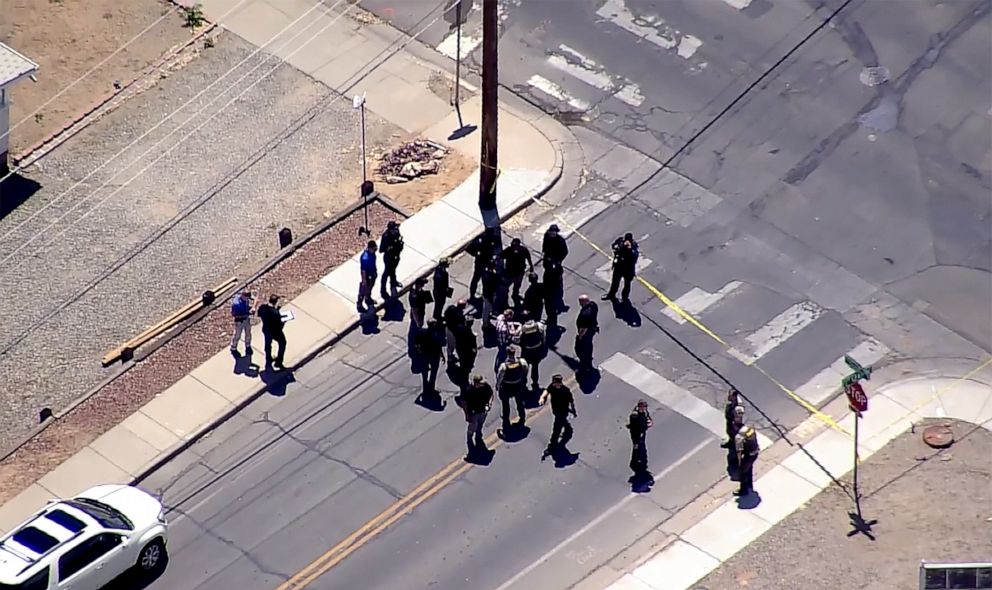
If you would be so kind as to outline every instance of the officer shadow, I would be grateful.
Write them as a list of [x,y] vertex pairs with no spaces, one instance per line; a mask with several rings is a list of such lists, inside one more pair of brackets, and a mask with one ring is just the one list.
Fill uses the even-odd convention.
[[649,493],[655,483],[653,475],[648,471],[646,472],[641,472],[635,473],[627,480],[631,485],[631,491],[634,493]]
[[258,364],[253,361],[252,355],[242,355],[236,351],[231,353],[234,359],[233,373],[236,375],[243,375],[250,378],[256,378],[259,376],[260,368]]
[[395,322],[402,322],[406,316],[406,310],[404,305],[399,298],[389,298],[383,304],[383,310],[382,321]]
[[512,443],[519,442],[528,437],[531,431],[530,427],[518,422],[511,424],[508,429],[498,429],[498,436],[506,443]]
[[617,299],[612,299],[612,306],[615,317],[626,323],[632,327],[640,327],[642,323],[641,316],[637,310],[629,300],[625,301],[621,301]]
[[259,374],[262,381],[266,385],[265,389],[266,393],[275,397],[285,397],[288,385],[296,382],[295,376],[292,370],[281,370],[277,371],[267,370]]
[[563,354],[559,356],[574,373],[577,386],[582,393],[588,395],[594,392],[598,386],[601,380],[601,373],[598,368],[594,367],[590,369],[582,368],[579,361],[569,355]]
[[488,466],[491,464],[496,453],[496,449],[473,447],[471,451],[464,457],[464,462],[479,466]]
[[563,443],[553,448],[550,453],[555,468],[563,469],[576,463],[580,454],[571,452]]
[[747,510],[755,508],[760,504],[762,500],[760,494],[755,490],[751,490],[749,493],[743,496],[738,496],[736,500],[738,508],[743,510]]
[[422,392],[415,400],[415,404],[433,412],[443,412],[446,408],[447,402],[437,390],[430,392]]
[[363,335],[372,335],[380,333],[379,320],[379,316],[374,308],[359,312],[359,325]]
[[548,326],[546,329],[545,341],[548,349],[556,349],[557,345],[560,341],[562,336],[565,332],[565,328],[561,326]]

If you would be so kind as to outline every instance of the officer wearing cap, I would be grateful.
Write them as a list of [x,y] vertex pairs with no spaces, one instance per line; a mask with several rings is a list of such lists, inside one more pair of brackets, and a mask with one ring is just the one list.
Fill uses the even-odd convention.
[[544,357],[546,352],[545,345],[545,331],[543,325],[539,322],[532,320],[527,320],[521,328],[518,339],[521,350],[521,356],[527,362],[530,367],[531,386],[533,390],[538,390],[539,386],[539,366]]
[[381,279],[380,288],[383,299],[388,298],[387,289],[387,280],[391,281],[391,286],[394,293],[402,288],[402,284],[397,281],[396,272],[404,245],[404,241],[400,231],[399,224],[394,221],[390,221],[380,240],[379,249],[382,255],[384,268]]
[[472,381],[462,395],[462,404],[467,423],[467,440],[466,438],[469,456],[475,451],[482,451],[486,450],[482,432],[485,421],[491,406],[493,395],[493,388],[477,373],[472,377]]
[[554,419],[551,437],[547,448],[542,455],[542,460],[551,454],[555,448],[564,447],[574,434],[568,419],[569,414],[577,417],[574,401],[574,397],[570,389],[565,385],[562,374],[557,374],[552,377],[551,384],[546,388],[539,399],[539,404],[543,405],[550,400],[552,412]]
[[627,426],[632,440],[632,453],[630,463],[630,467],[634,473],[635,477],[651,477],[648,467],[646,444],[646,432],[654,424],[648,411],[648,404],[643,400],[639,400],[629,417]]
[[736,496],[748,496],[753,490],[753,468],[760,451],[755,428],[750,424],[745,424],[738,432],[735,439],[739,465],[739,489],[732,493]]
[[526,378],[528,367],[527,362],[519,357],[519,352],[516,346],[508,346],[506,360],[499,364],[497,371],[496,386],[501,401],[502,419],[502,432],[508,430],[511,424],[510,419],[510,398],[515,399],[518,418],[518,425],[523,426],[526,420],[526,412],[524,396],[526,392]]

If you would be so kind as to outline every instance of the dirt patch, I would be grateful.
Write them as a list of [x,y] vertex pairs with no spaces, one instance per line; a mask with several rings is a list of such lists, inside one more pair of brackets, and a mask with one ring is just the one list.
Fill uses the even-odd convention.
[[872,528],[875,540],[860,534],[847,536],[852,529],[847,513],[854,508],[850,497],[836,486],[831,486],[693,587],[697,590],[759,589],[764,590],[831,590],[842,588],[910,590],[918,587],[918,569],[921,560],[956,562],[989,561],[992,551],[992,433],[973,424],[941,420],[951,426],[957,442],[945,451],[936,451],[921,442],[922,426],[897,438],[862,465],[860,475],[863,497],[862,508],[865,518],[879,521]]
[[174,48],[186,42],[192,34],[175,5],[161,0],[4,0],[0,18],[0,40],[39,64],[38,82],[22,81],[13,88],[10,121],[13,130],[10,141],[11,153],[19,153],[66,125],[70,120],[114,91],[114,82],[125,84]]
[[[0,463],[0,505],[8,501],[108,430],[119,423],[212,356],[229,342],[231,328],[229,310],[222,304],[200,321],[169,342],[71,411]],[[261,294],[277,293],[290,301],[360,249],[367,239],[357,233],[364,221],[364,215],[359,209],[307,243],[252,284],[250,289]],[[402,216],[374,201],[369,207],[370,226],[383,227],[391,220],[400,221]]]

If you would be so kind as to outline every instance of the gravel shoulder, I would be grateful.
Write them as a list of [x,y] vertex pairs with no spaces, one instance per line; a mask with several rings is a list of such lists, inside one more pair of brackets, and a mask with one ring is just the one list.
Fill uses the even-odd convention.
[[[5,384],[0,419],[0,449],[8,446],[32,427],[41,408],[60,409],[110,374],[98,365],[102,354],[194,298],[206,288],[244,273],[277,250],[277,229],[288,226],[298,236],[356,198],[359,180],[357,119],[349,103],[315,81],[230,34],[223,33],[196,60],[77,135],[30,170],[29,176],[43,186],[36,195],[0,222],[0,275],[8,299],[7,319],[0,327],[0,381]],[[367,139],[374,154],[406,138],[398,128],[373,115],[367,118]],[[95,170],[135,139],[136,145],[101,169]],[[137,139],[178,108],[179,113],[143,138]],[[196,94],[233,68],[232,73],[197,98]],[[212,119],[208,117],[243,92],[242,96]],[[189,138],[169,151],[185,135]]]
[[[862,508],[865,518],[879,521],[872,528],[876,541],[861,535],[846,536],[851,529],[847,512],[854,510],[852,500],[835,485],[827,489],[697,584],[694,590],[729,590],[741,588],[768,590],[833,590],[839,588],[910,590],[918,587],[918,569],[921,560],[957,562],[988,561],[992,556],[992,433],[973,424],[944,420],[927,423],[901,435],[862,464],[859,475],[863,492]],[[921,441],[922,428],[933,423],[949,423],[957,439],[951,448],[938,452]]]
[[[231,299],[227,296],[213,311],[162,346],[39,433],[0,463],[0,505],[9,500],[134,412],[211,357],[230,341],[231,323],[227,302]],[[358,209],[315,237],[253,282],[249,288],[263,296],[276,292],[288,300],[301,293],[332,269],[360,250],[367,238],[358,234],[358,228],[364,224],[364,214]],[[402,215],[374,201],[368,209],[370,226],[381,227],[390,221],[402,221]]]

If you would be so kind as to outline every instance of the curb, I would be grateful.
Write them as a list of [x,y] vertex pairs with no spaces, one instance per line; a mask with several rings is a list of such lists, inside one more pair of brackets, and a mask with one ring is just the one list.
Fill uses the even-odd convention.
[[[211,432],[226,422],[263,395],[273,386],[279,384],[296,371],[359,327],[364,320],[360,316],[339,333],[330,335],[312,345],[305,353],[302,359],[278,374],[274,379],[267,383],[260,379],[256,387],[230,409],[212,420],[169,449],[165,451],[148,467],[133,477],[130,485],[139,485],[145,480]],[[542,181],[543,186],[533,195],[514,208],[500,214],[501,221],[505,221],[524,209],[551,190],[562,176],[563,168],[563,158],[560,147],[552,143],[555,154],[555,164]],[[466,241],[458,246],[453,255],[460,252],[470,243]],[[426,276],[434,270],[430,269],[419,276]],[[405,286],[401,293],[411,287]],[[383,307],[383,302],[377,309]]]
[[[0,462],[5,461],[49,427],[64,418],[79,406],[153,354],[159,349],[182,334],[220,306],[225,304],[225,300],[218,300],[214,304],[202,308],[135,352],[134,358],[121,366],[110,375],[72,401],[43,422],[37,425],[21,438],[10,446],[0,451]],[[312,240],[350,216],[361,210],[364,205],[364,200],[357,200],[326,220],[325,220],[289,245],[264,261],[245,279],[238,281],[234,290],[239,290],[257,280]],[[385,207],[395,211],[404,217],[410,218],[410,213],[377,191],[370,196],[369,203],[377,202]]]
[[[661,556],[671,548],[690,549],[709,556],[717,563],[702,569],[697,562],[693,575],[701,574],[690,583],[677,585],[678,590],[692,588],[707,576],[720,568],[730,559],[805,505],[810,499],[802,500],[784,516],[773,522],[751,539],[739,538],[744,544],[723,560],[682,537],[719,511],[735,501],[726,497],[733,486],[728,477],[722,477],[717,483],[701,493],[684,507],[650,531],[643,538],[647,538],[657,531],[668,534],[663,542],[653,545],[644,553],[632,556],[624,555],[632,547],[636,547],[640,539],[607,560],[587,577],[591,577],[599,570],[612,570],[609,583],[598,587],[615,590],[631,587],[648,589],[661,588],[653,578],[664,575],[664,565],[671,566],[672,559],[666,559]],[[936,419],[951,419],[971,424],[978,428],[989,422],[977,423],[961,417],[924,415],[920,411],[941,395],[953,395],[953,387],[964,382],[977,383],[992,391],[992,380],[976,378],[984,365],[973,366],[963,375],[958,375],[959,371],[933,371],[888,380],[878,385],[870,399],[881,396],[898,405],[886,392],[916,383],[938,380],[950,380],[954,385],[941,394],[937,391],[933,399],[913,409],[906,408],[877,432],[863,440],[859,446],[861,459],[865,460],[896,438],[910,432],[923,420]],[[774,470],[791,469],[784,463],[793,456],[808,452],[805,447],[814,443],[828,428],[822,424],[809,424],[807,418],[761,454],[774,460],[763,462],[755,471],[755,484]],[[826,470],[832,481],[820,486],[810,481],[806,483],[817,488],[813,498],[834,485],[845,485],[839,481],[849,475],[851,467],[834,476],[835,468],[820,467]],[[740,509],[732,514],[746,520],[752,516],[764,521],[765,518],[746,509]],[[828,405],[845,409],[842,419],[850,417],[846,400],[836,400]],[[866,445],[873,437],[884,437],[884,443],[876,449]],[[611,565],[620,560],[626,561],[625,566],[619,569]],[[649,570],[640,575],[635,572],[646,564]],[[803,478],[800,472],[793,471],[794,477]],[[727,523],[729,527],[739,527],[740,523]],[[643,575],[650,575],[651,580],[645,579]],[[649,564],[659,558],[659,563]],[[799,447],[796,451],[789,447]]]

